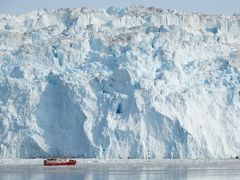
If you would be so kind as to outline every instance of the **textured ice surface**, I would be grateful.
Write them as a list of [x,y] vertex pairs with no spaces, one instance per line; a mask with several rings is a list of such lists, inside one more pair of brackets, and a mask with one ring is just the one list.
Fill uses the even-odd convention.
[[132,7],[123,9],[111,8],[104,10],[93,10],[85,8],[75,9],[41,10],[18,16],[0,15],[0,157],[11,158],[19,157],[23,158],[57,156],[65,155],[69,156],[95,158],[220,158],[235,156],[240,152],[240,20],[240,15],[229,16],[211,15],[189,13],[181,13],[176,11],[139,7]]

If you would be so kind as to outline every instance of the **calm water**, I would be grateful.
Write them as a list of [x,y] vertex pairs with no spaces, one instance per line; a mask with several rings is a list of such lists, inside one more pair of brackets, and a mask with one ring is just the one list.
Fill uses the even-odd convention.
[[209,162],[203,161],[181,161],[145,162],[147,161],[141,162],[142,161],[127,163],[98,163],[97,161],[94,163],[78,164],[77,166],[69,167],[45,167],[40,164],[26,165],[28,164],[2,165],[0,167],[0,180],[4,179],[8,180],[23,180],[27,179],[34,180],[46,180],[63,179],[61,180],[69,179],[73,180],[78,179],[96,180],[109,179],[109,180],[114,179],[156,179],[156,180],[163,179],[190,179],[194,180],[201,179],[233,179],[240,180],[240,161],[233,160],[231,161],[213,161]]

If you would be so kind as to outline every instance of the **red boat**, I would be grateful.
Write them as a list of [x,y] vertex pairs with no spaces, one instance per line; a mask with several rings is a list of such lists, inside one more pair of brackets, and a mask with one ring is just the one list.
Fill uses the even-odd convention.
[[47,158],[49,159],[45,159],[44,162],[44,166],[65,166],[63,165],[68,166],[74,165],[78,162],[76,160],[65,158]]

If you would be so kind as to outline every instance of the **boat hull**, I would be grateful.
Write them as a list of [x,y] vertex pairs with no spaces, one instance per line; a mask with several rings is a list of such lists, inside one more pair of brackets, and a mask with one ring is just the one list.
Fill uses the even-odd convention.
[[76,165],[77,161],[76,163],[76,160],[73,160],[65,162],[49,162],[46,160],[44,160],[44,166],[72,166]]

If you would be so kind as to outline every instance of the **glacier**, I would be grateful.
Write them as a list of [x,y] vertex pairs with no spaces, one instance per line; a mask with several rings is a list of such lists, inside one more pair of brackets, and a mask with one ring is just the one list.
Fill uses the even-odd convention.
[[48,10],[38,10],[26,14],[14,16],[1,14],[0,19],[0,158],[33,158],[55,156],[67,156],[83,158],[115,159],[152,158],[158,159],[167,158],[227,158],[234,157],[240,153],[240,14],[235,14],[231,16],[219,15],[211,15],[187,12],[178,12],[173,10],[150,7],[133,6],[125,8],[92,9],[84,8]]

